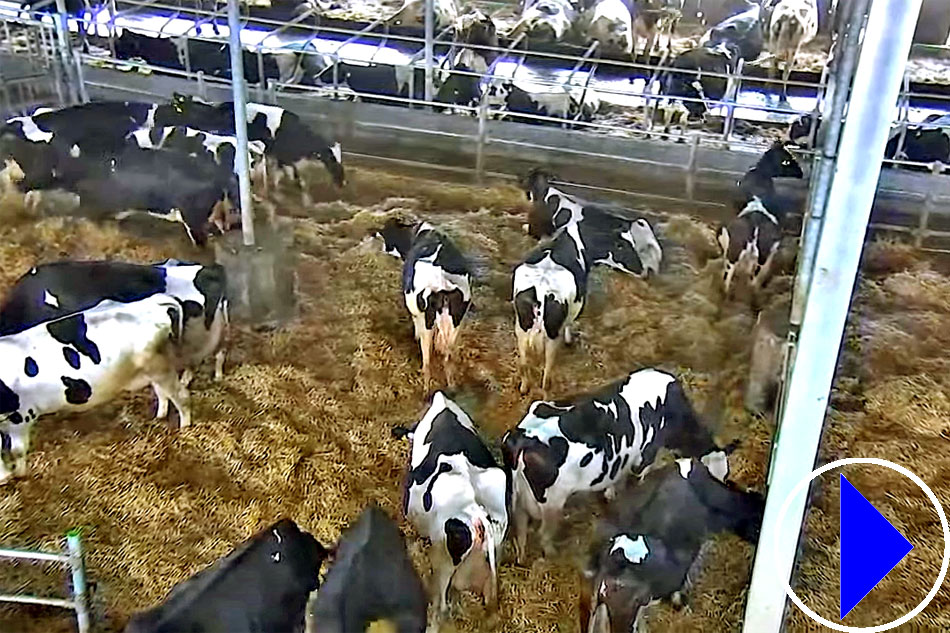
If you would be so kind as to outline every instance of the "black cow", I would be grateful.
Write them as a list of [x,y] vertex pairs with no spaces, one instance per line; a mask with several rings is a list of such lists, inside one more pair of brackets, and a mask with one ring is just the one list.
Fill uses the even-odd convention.
[[[273,158],[279,166],[290,169],[306,193],[307,187],[303,180],[300,168],[303,161],[318,158],[328,170],[336,186],[342,187],[345,183],[340,143],[329,144],[302,121],[296,114],[279,107],[256,103],[247,103],[247,122],[248,140],[259,140],[264,142],[268,156]],[[234,102],[224,102],[217,105],[201,101],[192,97],[175,93],[171,105],[155,115],[154,127],[184,126],[219,134],[234,135]]]
[[[903,145],[900,152],[897,151],[901,133],[895,133],[889,140],[886,146],[884,158],[926,163],[940,162],[946,164],[950,164],[950,115],[944,115],[934,114],[929,116],[919,125],[907,127]],[[905,168],[914,171],[930,171],[927,166],[905,166]],[[890,168],[894,164],[885,162],[883,166]]]
[[403,536],[391,518],[377,506],[373,505],[364,510],[356,522],[346,530],[331,552],[333,560],[311,610],[311,620],[319,633],[363,633],[373,622],[384,621],[394,625],[396,633],[422,633],[426,627],[427,601],[424,586],[409,557]]
[[603,264],[643,277],[658,272],[661,251],[649,223],[644,219],[617,221],[613,218],[599,216],[568,223],[555,234],[552,239],[531,251],[513,271],[512,300],[516,316],[515,329],[519,357],[520,391],[525,394],[528,390],[529,354],[543,351],[544,361],[541,387],[546,392],[554,365],[555,356],[561,341],[570,344],[572,340],[571,327],[582,312],[587,300],[588,278],[594,264]]
[[503,437],[503,454],[506,466],[513,474],[512,525],[519,560],[524,553],[529,518],[541,521],[541,539],[545,554],[553,552],[553,539],[567,499],[577,492],[603,492],[609,500],[615,495],[616,489],[630,474],[640,474],[653,463],[659,450],[664,447],[684,456],[701,457],[720,451],[710,433],[698,419],[679,381],[670,373],[649,368],[639,370],[594,392],[562,401],[534,401],[522,421]]
[[699,459],[679,459],[674,463],[648,474],[641,483],[617,499],[608,518],[599,525],[596,549],[591,552],[583,573],[586,582],[580,593],[581,630],[593,633],[626,633],[640,630],[646,606],[658,600],[672,598],[674,604],[682,604],[681,590],[688,588],[688,574],[706,540],[717,532],[732,531],[752,545],[757,541],[765,504],[762,494],[741,490]]
[[738,49],[740,58],[748,62],[755,61],[761,54],[764,47],[764,36],[761,17],[761,5],[751,0],[744,0],[740,11],[721,21],[706,32],[699,43],[714,46],[721,43],[730,43]]
[[[400,104],[392,99],[383,98],[388,97],[410,98],[410,93],[413,99],[423,99],[425,95],[425,69],[414,64],[396,65],[376,62],[365,64],[341,61],[335,63],[337,86],[359,93],[355,98],[362,102],[387,105]],[[307,60],[307,74],[317,77],[319,85],[333,86],[334,61],[326,60],[321,66]],[[366,95],[379,95],[379,98]]]
[[717,237],[723,256],[723,280],[725,293],[728,297],[733,289],[734,277],[738,274],[750,281],[754,289],[761,289],[771,276],[776,254],[780,246],[786,208],[775,190],[774,177],[803,178],[803,172],[798,162],[782,141],[776,141],[738,183],[739,191],[734,200],[737,216],[719,228]]
[[181,223],[194,244],[204,247],[210,234],[210,228],[216,217],[229,215],[228,207],[239,200],[236,175],[225,170],[207,155],[192,156],[175,150],[128,147],[108,161],[107,166],[95,165],[77,181],[72,191],[78,195],[85,210],[95,217],[111,216],[120,219],[142,213],[168,221]]
[[430,357],[433,347],[442,357],[447,382],[452,385],[453,375],[450,357],[456,342],[460,325],[472,302],[471,283],[473,274],[470,265],[450,239],[427,222],[418,222],[391,217],[375,235],[383,240],[382,249],[403,261],[402,292],[407,308],[412,316],[415,334],[421,348],[425,388],[428,389],[430,380]]
[[719,76],[709,76],[709,73],[730,74],[735,72],[740,55],[739,47],[729,41],[720,41],[716,43],[708,42],[678,55],[673,61],[671,68],[662,72],[660,78],[660,93],[668,97],[668,101],[662,108],[664,115],[664,130],[668,132],[674,119],[686,115],[687,119],[704,118],[708,108],[707,101],[720,101],[724,98],[727,87],[727,79]]
[[[111,261],[58,261],[37,266],[19,278],[7,292],[0,306],[0,336],[18,333],[42,323],[90,308],[106,300],[122,303],[131,303],[159,293],[165,293],[178,299],[184,307],[184,344],[189,364],[197,364],[216,352],[214,378],[221,379],[226,352],[221,346],[227,334],[228,320],[225,269],[215,263],[207,266],[174,260],[164,262],[148,265]],[[159,413],[163,412],[161,393],[159,397]],[[183,379],[186,386],[191,379]]]
[[314,537],[302,531],[292,520],[283,519],[254,535],[222,559],[175,586],[162,604],[132,616],[124,633],[180,633],[184,631],[202,631],[206,633],[292,633],[303,629],[308,596],[319,586],[319,570],[328,552]]

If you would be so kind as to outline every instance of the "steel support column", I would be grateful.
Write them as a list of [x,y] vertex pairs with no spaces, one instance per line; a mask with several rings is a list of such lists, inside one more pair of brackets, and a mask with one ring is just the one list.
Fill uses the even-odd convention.
[[435,20],[433,0],[425,0],[425,88],[424,97],[427,102],[431,102],[434,97],[434,79],[433,75],[434,53],[434,24]]
[[790,580],[803,524],[807,494],[803,492],[792,499],[784,523],[778,524],[778,514],[793,488],[811,472],[816,458],[838,356],[877,185],[891,121],[922,0],[874,0],[870,10],[828,198],[826,213],[815,256],[814,270],[806,297],[798,347],[786,393],[786,404],[779,427],[763,523],[756,554],[743,629],[744,633],[779,633],[783,627],[787,597],[785,585]]
[[238,0],[228,0],[228,19],[235,125],[237,148],[234,168],[239,180],[241,214],[244,246],[253,246],[255,242],[253,205],[248,162],[247,116],[246,111],[246,87],[243,69],[243,54],[240,37],[241,29]]

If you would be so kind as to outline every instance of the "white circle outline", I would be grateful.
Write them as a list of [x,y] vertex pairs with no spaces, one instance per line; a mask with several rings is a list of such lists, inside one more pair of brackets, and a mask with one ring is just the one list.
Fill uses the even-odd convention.
[[[828,620],[819,615],[806,606],[792,589],[788,577],[784,581],[786,594],[805,614],[815,621],[834,630],[850,633],[877,633],[889,630],[906,623],[924,610],[939,592],[950,566],[950,526],[939,500],[930,488],[916,475],[900,465],[889,461],[877,458],[847,458],[828,463],[812,472],[796,484],[784,501],[778,516],[777,524],[782,525],[792,500],[818,476],[832,469],[854,464],[868,464],[886,467],[899,473],[910,479],[925,492],[937,511],[941,523],[945,543],[941,570],[933,587],[926,597],[911,611],[899,618],[884,624],[866,627],[850,626],[842,625]],[[779,532],[776,533],[772,549],[773,560],[778,560]]]

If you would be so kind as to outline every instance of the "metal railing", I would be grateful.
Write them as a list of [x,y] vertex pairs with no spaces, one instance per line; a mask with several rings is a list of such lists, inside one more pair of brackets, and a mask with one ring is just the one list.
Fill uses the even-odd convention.
[[34,561],[57,564],[70,568],[72,595],[70,599],[34,596],[19,594],[0,594],[0,602],[51,606],[75,611],[77,619],[79,633],[89,633],[91,624],[87,596],[86,576],[79,529],[67,532],[65,553],[57,553],[12,549],[0,549],[0,558]]

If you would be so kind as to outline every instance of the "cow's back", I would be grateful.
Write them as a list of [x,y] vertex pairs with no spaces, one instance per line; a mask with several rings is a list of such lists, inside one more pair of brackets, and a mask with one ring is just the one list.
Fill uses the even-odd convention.
[[196,631],[207,633],[289,633],[301,630],[308,596],[317,587],[319,568],[327,552],[312,536],[300,530],[292,521],[283,520],[257,533],[227,556],[174,587],[163,604],[132,616],[124,633],[180,633]]
[[164,272],[152,266],[112,261],[64,261],[40,265],[19,278],[0,305],[0,336],[17,333],[43,322],[92,307],[107,299],[123,303],[133,302],[163,291],[165,287]]

